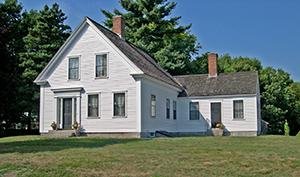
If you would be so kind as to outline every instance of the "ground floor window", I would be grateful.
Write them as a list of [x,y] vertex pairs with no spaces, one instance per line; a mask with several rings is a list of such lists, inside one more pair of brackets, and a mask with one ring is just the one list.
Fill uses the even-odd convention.
[[155,95],[151,95],[151,104],[150,102],[151,106],[151,117],[155,117],[156,115],[156,96]]
[[175,101],[173,101],[173,119],[176,120],[177,118],[177,102]]
[[170,119],[170,99],[166,99],[166,118],[169,119]]
[[244,117],[244,111],[243,100],[234,100],[233,103],[233,109],[234,119],[243,119]]
[[88,117],[99,117],[99,95],[97,94],[92,94],[88,95]]
[[114,93],[113,100],[114,101],[113,106],[113,116],[120,117],[125,117],[125,107],[126,109],[125,101],[126,103],[125,98],[125,93]]
[[199,102],[190,102],[190,107],[189,105],[190,109],[190,120],[199,120]]

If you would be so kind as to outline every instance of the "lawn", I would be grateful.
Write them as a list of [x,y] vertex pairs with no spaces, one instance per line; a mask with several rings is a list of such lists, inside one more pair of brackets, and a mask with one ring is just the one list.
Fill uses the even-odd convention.
[[137,139],[123,139],[79,138],[51,139],[39,136],[21,136],[17,137],[0,138],[0,176],[36,176],[40,177],[53,176],[161,176],[273,176],[300,176],[300,137],[269,136],[251,137],[197,137],[175,138]]

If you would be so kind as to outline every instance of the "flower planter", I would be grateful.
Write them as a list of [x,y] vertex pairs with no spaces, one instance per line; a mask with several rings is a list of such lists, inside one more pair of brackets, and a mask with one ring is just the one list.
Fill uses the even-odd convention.
[[212,128],[212,135],[215,136],[223,136],[224,130],[219,128]]

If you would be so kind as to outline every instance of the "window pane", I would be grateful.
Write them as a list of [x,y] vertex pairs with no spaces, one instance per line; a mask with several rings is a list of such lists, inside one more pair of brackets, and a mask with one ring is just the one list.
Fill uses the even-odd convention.
[[125,93],[115,93],[114,96],[114,116],[125,116]]
[[79,58],[70,58],[69,61],[69,79],[79,79]]
[[234,114],[234,118],[244,118],[243,105],[243,100],[234,100],[233,103],[234,111],[233,109]]
[[151,116],[154,117],[156,116],[156,96],[155,95],[151,95]]
[[177,119],[177,105],[176,101],[173,101],[173,118],[174,120]]
[[170,100],[168,99],[166,99],[166,118],[169,119],[170,117]]
[[98,117],[98,111],[99,113],[98,109],[99,111],[98,106],[99,102],[98,99],[98,95],[88,95],[88,117]]
[[107,54],[102,54],[104,55],[96,55],[96,77],[106,77],[107,75]]
[[197,102],[190,102],[190,120],[198,120],[199,118],[199,103]]

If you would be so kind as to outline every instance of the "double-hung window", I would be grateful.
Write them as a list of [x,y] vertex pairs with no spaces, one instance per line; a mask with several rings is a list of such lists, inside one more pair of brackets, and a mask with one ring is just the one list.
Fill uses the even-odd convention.
[[100,55],[96,55],[96,61],[95,76],[99,78],[104,77],[104,78],[107,77],[107,54],[102,54]]
[[88,117],[99,117],[99,95],[97,94],[92,94],[88,95]]
[[243,119],[244,117],[244,111],[243,100],[234,100],[233,103],[233,111],[234,117],[232,118],[237,119]]
[[177,102],[175,101],[173,101],[173,119],[176,120],[177,118]]
[[151,106],[151,117],[155,117],[156,115],[156,96],[155,95],[151,95],[151,104],[150,102]]
[[170,119],[170,99],[166,99],[166,118],[169,119]]
[[125,103],[126,103],[125,97],[125,93],[124,92],[122,93],[114,93],[114,97],[113,99],[114,103],[113,108],[113,116],[116,117],[125,117],[125,113],[126,113],[125,109],[126,107]]
[[199,120],[199,103],[197,102],[190,102],[190,120]]
[[79,58],[77,57],[73,57],[75,58],[69,58],[69,62],[68,75],[68,79],[73,80],[78,80],[79,78]]

